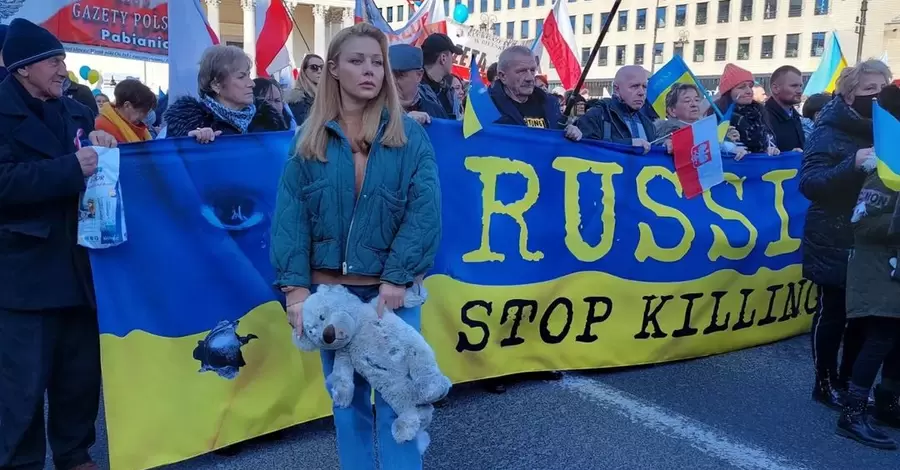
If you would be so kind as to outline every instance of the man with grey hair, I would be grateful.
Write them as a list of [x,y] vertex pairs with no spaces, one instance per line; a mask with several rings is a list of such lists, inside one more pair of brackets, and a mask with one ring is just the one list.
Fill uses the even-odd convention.
[[549,129],[564,129],[566,137],[574,141],[580,140],[583,134],[576,126],[562,122],[562,117],[557,99],[534,85],[537,65],[531,50],[524,46],[512,46],[501,53],[498,62],[497,79],[490,87],[490,95],[501,115],[497,123]]
[[614,79],[613,88],[613,97],[605,99],[588,111],[577,123],[585,137],[599,140],[619,143],[642,148],[644,154],[650,150],[650,142],[656,139],[656,130],[650,119],[641,111],[646,102],[646,96],[649,73],[641,66],[626,66],[619,69]]

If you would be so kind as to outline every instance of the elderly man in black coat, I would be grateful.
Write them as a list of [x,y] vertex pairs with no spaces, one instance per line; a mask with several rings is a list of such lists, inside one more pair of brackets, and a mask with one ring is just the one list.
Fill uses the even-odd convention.
[[97,170],[98,154],[90,145],[114,147],[115,138],[93,128],[94,118],[88,109],[63,95],[63,85],[67,76],[63,46],[51,33],[23,19],[15,19],[9,26],[2,56],[10,75],[0,85],[0,367],[0,469],[44,469],[45,452],[44,398],[46,393],[50,408],[47,433],[56,469],[97,469],[87,452],[94,442],[100,391],[99,338],[89,263],[85,250],[76,244],[77,214],[80,193],[85,190],[85,178]]

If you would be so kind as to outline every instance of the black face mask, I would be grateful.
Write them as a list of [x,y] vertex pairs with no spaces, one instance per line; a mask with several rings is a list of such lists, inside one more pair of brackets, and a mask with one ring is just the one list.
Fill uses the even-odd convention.
[[879,94],[877,93],[869,95],[857,95],[854,100],[852,107],[855,111],[863,117],[869,119],[873,118],[873,102]]

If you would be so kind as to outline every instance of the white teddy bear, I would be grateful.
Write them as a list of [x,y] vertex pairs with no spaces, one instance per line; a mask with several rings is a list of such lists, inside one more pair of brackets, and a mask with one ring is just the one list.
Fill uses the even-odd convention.
[[376,309],[377,298],[367,305],[341,285],[323,285],[303,303],[303,336],[294,335],[295,346],[306,351],[335,350],[333,371],[326,379],[326,385],[336,406],[344,408],[350,406],[354,392],[354,372],[359,373],[376,390],[398,415],[392,426],[392,435],[398,443],[416,439],[422,454],[428,444],[428,435],[425,430],[432,420],[433,403],[445,397],[450,390],[451,381],[441,373],[432,350],[420,333],[387,308],[382,317],[378,317]]

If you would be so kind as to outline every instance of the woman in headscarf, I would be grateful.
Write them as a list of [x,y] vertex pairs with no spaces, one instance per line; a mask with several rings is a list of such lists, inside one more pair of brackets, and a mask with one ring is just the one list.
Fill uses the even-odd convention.
[[[813,318],[812,346],[815,369],[815,382],[812,398],[834,409],[841,409],[845,404],[843,390],[853,371],[853,365],[861,347],[863,334],[857,322],[847,322],[846,291],[848,258],[854,242],[851,218],[866,175],[860,168],[872,157],[874,141],[872,115],[872,101],[891,78],[890,69],[880,61],[871,60],[843,69],[836,85],[835,96],[820,112],[813,131],[806,143],[798,188],[811,203],[807,211],[802,245],[804,277],[819,285],[818,310]],[[844,344],[840,372],[838,368],[838,354],[843,339]]]
[[[851,220],[854,224],[854,247],[849,258],[847,274],[847,317],[860,325],[863,332],[863,345],[854,363],[845,405],[837,425],[837,433],[871,447],[886,449],[897,449],[897,443],[880,429],[874,426],[869,418],[868,399],[879,369],[883,363],[882,382],[875,389],[875,401],[874,418],[883,426],[900,428],[900,305],[900,275],[898,263],[900,256],[900,205],[897,191],[889,188],[875,170],[874,160],[862,167],[869,173],[858,198]],[[893,115],[896,119],[900,119],[900,87],[888,86],[881,91],[878,98],[879,105]]]
[[282,90],[280,84],[273,79],[265,78],[256,78],[252,81],[254,82],[253,93],[256,100],[262,100],[274,108],[280,114],[281,114],[285,124],[284,130],[291,128],[296,127],[290,114],[287,110],[288,109],[284,104]]
[[[720,96],[716,101],[716,105],[722,113],[726,113],[734,103],[731,125],[736,129],[740,136],[739,143],[746,147],[750,153],[767,153],[772,156],[780,153],[776,145],[774,135],[766,119],[767,114],[764,105],[754,100],[754,81],[752,73],[733,64],[727,64],[719,83],[719,92]],[[715,110],[709,109],[706,114],[713,114]]]
[[100,107],[100,113],[95,122],[95,129],[103,130],[112,135],[118,143],[128,143],[145,141],[153,138],[145,122],[149,113],[157,106],[157,96],[145,85],[134,79],[126,79],[118,83],[114,90],[115,104],[108,102]]
[[[365,22],[340,31],[329,43],[327,69],[305,125],[301,127],[291,146],[293,156],[287,163],[279,186],[273,223],[272,256],[277,286],[286,293],[286,310],[297,341],[304,341],[311,332],[302,329],[303,303],[317,285],[341,284],[366,304],[377,298],[379,309],[386,307],[419,330],[422,299],[412,302],[424,274],[433,265],[441,234],[440,188],[434,151],[426,131],[403,111],[388,60],[388,40],[383,32]],[[350,407],[332,406],[341,469],[371,469],[376,468],[376,434],[380,468],[395,470],[422,469],[422,457],[415,440],[396,443],[391,430],[397,415],[377,392],[373,417],[370,386],[358,375]],[[329,375],[334,365],[334,351],[321,351],[324,377]]]
[[324,62],[322,58],[315,54],[307,54],[302,60],[297,79],[295,80],[293,89],[287,92],[285,99],[298,126],[303,124],[309,113],[315,98],[318,84],[322,76],[324,66]]
[[253,93],[254,84],[250,74],[252,61],[241,49],[234,46],[218,45],[206,49],[201,59],[198,80],[200,99],[185,95],[169,105],[165,115],[166,136],[172,138],[176,137],[191,136],[201,143],[211,142],[219,135],[230,135],[283,130],[287,128],[281,114],[263,100],[255,100]]

